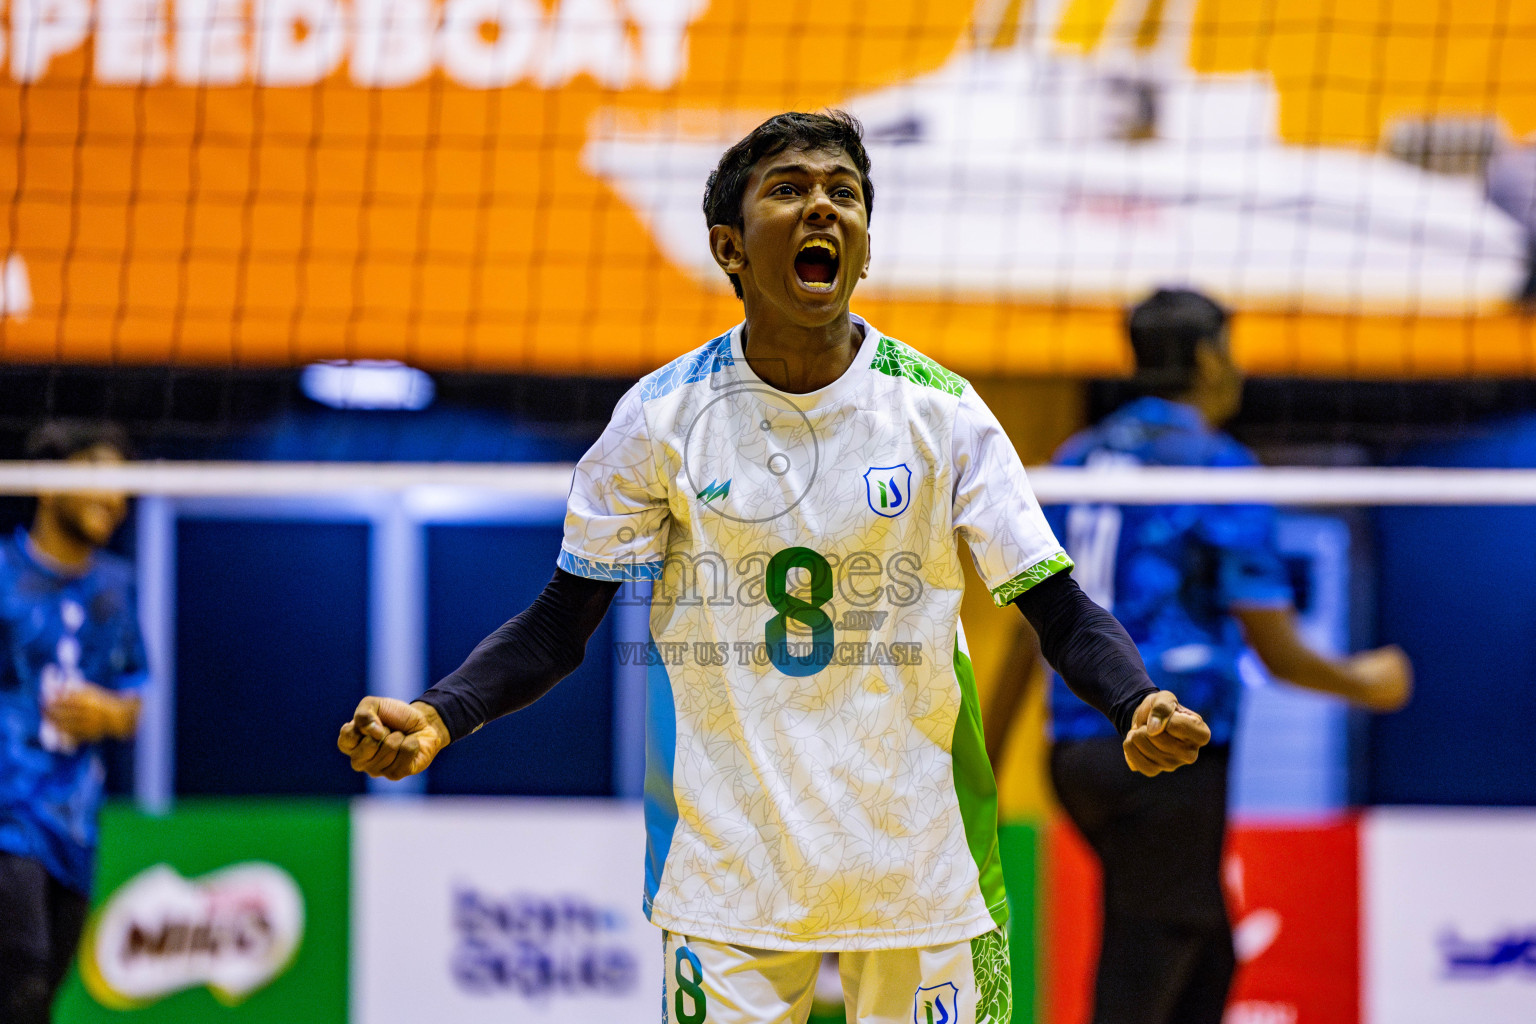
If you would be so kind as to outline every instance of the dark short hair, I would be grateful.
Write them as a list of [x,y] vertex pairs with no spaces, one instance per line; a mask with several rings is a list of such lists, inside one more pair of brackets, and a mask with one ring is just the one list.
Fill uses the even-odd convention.
[[1126,316],[1126,327],[1135,356],[1138,381],[1149,393],[1167,395],[1183,394],[1193,384],[1197,350],[1201,344],[1219,342],[1230,317],[1229,311],[1207,296],[1191,289],[1159,289],[1150,296],[1130,309]]
[[[866,214],[873,212],[874,188],[869,176],[870,161],[863,144],[863,127],[857,119],[844,111],[833,109],[823,113],[787,112],[770,118],[724,152],[706,184],[702,203],[707,226],[724,225],[739,227],[743,225],[742,205],[748,178],[759,161],[788,149],[809,150],[839,148],[846,154],[859,172]],[[739,299],[744,295],[737,275],[727,274]]]
[[26,439],[24,451],[27,458],[39,460],[66,460],[80,453],[99,446],[108,446],[127,458],[132,455],[132,448],[126,431],[115,422],[89,420],[61,419],[46,422],[30,431]]

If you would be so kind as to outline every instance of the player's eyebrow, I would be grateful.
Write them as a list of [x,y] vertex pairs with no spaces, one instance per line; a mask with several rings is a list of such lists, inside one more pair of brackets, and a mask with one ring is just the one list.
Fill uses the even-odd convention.
[[[813,173],[809,165],[798,163],[777,165],[769,168],[763,174],[764,180],[783,175],[793,175],[808,176]],[[834,168],[831,172],[832,176],[843,175],[853,177],[858,177],[855,169],[847,165],[841,165]]]

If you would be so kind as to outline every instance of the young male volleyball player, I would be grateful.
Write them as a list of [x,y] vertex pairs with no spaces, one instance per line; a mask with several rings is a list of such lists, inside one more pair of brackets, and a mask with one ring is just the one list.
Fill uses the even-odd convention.
[[481,643],[461,667],[412,704],[366,697],[337,741],[356,769],[395,779],[424,769],[443,746],[536,699],[582,662],[585,645],[623,582],[659,580],[649,623],[657,654],[648,679],[645,912],[663,931],[667,1015],[681,1024],[752,1024],[806,1020],[822,951],[838,951],[850,1019],[862,1022],[1004,1022],[1010,1015],[1005,901],[996,838],[996,788],[985,750],[974,680],[960,624],[962,538],[998,605],[1015,603],[1042,637],[1046,656],[1083,698],[1114,722],[1129,766],[1148,776],[1192,762],[1210,734],[1202,720],[1152,685],[1126,632],[1077,588],[1004,431],[967,382],[849,312],[850,297],[867,267],[873,189],[858,122],[838,114],[784,113],[765,122],[724,154],[704,191],[711,250],[745,305],[745,322],[643,379],[620,400],[609,426],[576,468],[556,575],[532,605]]

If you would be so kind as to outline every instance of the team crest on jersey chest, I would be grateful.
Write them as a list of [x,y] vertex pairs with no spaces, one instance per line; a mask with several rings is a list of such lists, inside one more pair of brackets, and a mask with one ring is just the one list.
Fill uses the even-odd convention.
[[884,517],[893,518],[904,512],[911,503],[913,484],[913,474],[906,464],[902,463],[894,466],[872,467],[864,474],[867,501],[872,511]]

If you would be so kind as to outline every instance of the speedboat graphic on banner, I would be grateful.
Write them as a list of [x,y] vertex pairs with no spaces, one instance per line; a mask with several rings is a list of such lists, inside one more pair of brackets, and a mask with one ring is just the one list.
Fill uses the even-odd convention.
[[[1004,46],[968,44],[935,72],[840,103],[864,122],[877,190],[868,293],[887,298],[1119,305],[1157,285],[1192,283],[1243,307],[1360,313],[1412,309],[1425,314],[1461,315],[1499,307],[1525,280],[1526,243],[1521,226],[1487,199],[1477,175],[1433,172],[1384,152],[1340,146],[1291,144],[1281,139],[1278,95],[1268,73],[1209,74],[1189,70],[1187,29],[1148,54],[1103,42],[1096,53],[1075,53],[1056,45],[1051,23]],[[668,258],[703,282],[727,287],[706,245],[699,195],[721,152],[758,120],[744,112],[698,134],[612,112],[594,120],[583,156],[588,171],[608,181],[640,218]]]

